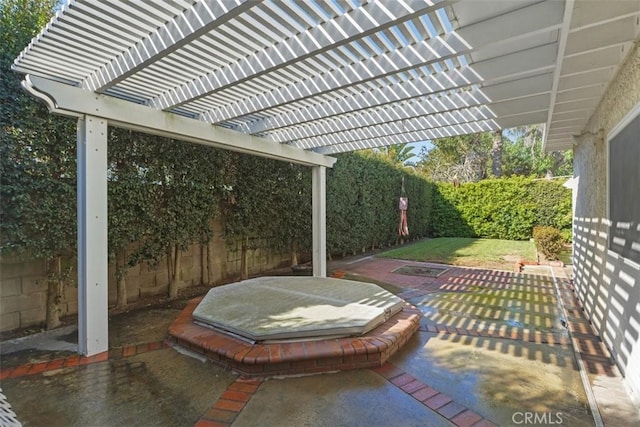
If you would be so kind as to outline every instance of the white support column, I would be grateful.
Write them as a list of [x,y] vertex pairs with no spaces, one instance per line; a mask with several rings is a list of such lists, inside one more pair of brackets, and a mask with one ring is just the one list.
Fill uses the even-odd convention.
[[312,202],[313,256],[312,260],[314,277],[326,277],[327,273],[326,252],[326,167],[322,166],[314,166],[312,169]]
[[107,237],[107,120],[88,115],[78,120],[77,131],[77,171],[78,231],[78,297],[79,353],[89,356],[108,351],[108,286],[107,277],[108,260]]

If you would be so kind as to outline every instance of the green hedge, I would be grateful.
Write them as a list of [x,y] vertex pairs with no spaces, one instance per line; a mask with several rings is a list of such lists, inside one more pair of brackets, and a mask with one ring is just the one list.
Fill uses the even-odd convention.
[[388,246],[398,241],[399,212],[398,205],[403,181],[409,204],[407,215],[410,237],[426,237],[429,233],[429,221],[432,208],[432,184],[409,169],[399,167],[372,153],[346,153],[337,156],[338,160],[335,165],[327,174],[327,246],[329,253],[338,255],[351,253],[374,247]]
[[510,177],[512,178],[491,179],[461,185],[457,188],[449,183],[438,183],[434,192],[433,235],[437,237],[477,237],[519,240],[531,238],[533,227],[537,225],[549,225],[570,233],[571,227],[571,191],[562,186],[562,182],[556,181],[539,180],[523,177]]

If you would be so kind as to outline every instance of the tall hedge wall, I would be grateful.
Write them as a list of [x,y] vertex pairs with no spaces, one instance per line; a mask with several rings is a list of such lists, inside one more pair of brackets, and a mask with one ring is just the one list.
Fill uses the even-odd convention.
[[533,227],[537,225],[549,225],[564,231],[565,236],[571,231],[571,191],[563,186],[559,180],[548,181],[522,177],[510,177],[512,178],[492,179],[464,184],[456,187],[448,183],[437,183],[433,199],[434,206],[432,219],[433,235],[437,237],[480,237],[518,240],[531,238]]
[[409,205],[407,213],[410,237],[426,237],[429,233],[433,184],[409,170],[401,168],[372,153],[345,153],[338,156],[335,166],[327,172],[327,246],[329,253],[337,255],[351,253],[367,248],[385,246],[395,243],[398,239],[399,212],[398,205],[404,177],[404,188],[409,201]]

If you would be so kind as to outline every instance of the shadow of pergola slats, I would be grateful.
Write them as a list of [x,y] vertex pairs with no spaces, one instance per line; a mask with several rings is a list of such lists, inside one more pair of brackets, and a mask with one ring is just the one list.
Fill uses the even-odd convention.
[[[589,324],[582,314],[582,310],[576,301],[568,280],[558,280],[558,295],[551,277],[533,274],[471,270],[471,272],[436,279],[439,285],[435,290],[431,280],[423,290],[418,286],[399,295],[423,311],[423,317],[420,330],[435,333],[438,339],[486,349],[564,367],[570,366],[577,371],[578,365],[571,352],[571,339],[575,342],[578,352],[577,356],[582,358],[589,373],[614,376],[615,372],[608,353],[597,336],[593,335]],[[544,351],[534,344],[561,347],[561,351]],[[562,299],[566,307],[567,319],[562,318],[558,297]]]

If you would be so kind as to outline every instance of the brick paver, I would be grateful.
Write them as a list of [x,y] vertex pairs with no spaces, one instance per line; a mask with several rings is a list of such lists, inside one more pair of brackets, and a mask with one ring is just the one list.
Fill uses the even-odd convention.
[[243,377],[238,377],[234,382],[230,384],[214,404],[205,413],[196,423],[194,427],[203,427],[212,426],[227,427],[231,425],[239,414],[244,408],[246,404],[258,390],[263,380]]
[[459,417],[458,422],[463,423],[473,419],[475,423],[480,420],[484,420],[488,423],[487,426],[493,425],[490,421],[477,414],[460,403],[455,401],[449,396],[431,387],[427,384],[417,379],[391,363],[386,364],[373,370],[401,390],[420,402],[427,407],[455,424],[454,418]]
[[51,360],[46,362],[30,363],[15,367],[8,367],[0,368],[0,379],[11,378],[34,375],[59,369],[86,365],[108,361],[110,359],[114,359],[133,356],[141,353],[163,349],[168,347],[167,343],[160,341],[141,345],[137,345],[114,349],[95,355],[87,357],[79,356],[71,356],[64,358]]
[[[386,336],[371,340],[354,342],[347,345],[337,343],[324,349],[333,358],[352,358],[338,361],[331,366],[352,366],[369,363],[372,370],[409,396],[459,427],[496,427],[494,423],[447,395],[435,389],[394,365],[372,357],[372,349],[391,347],[392,343]],[[537,287],[544,297],[547,288],[553,290],[553,283],[542,280],[530,283],[507,272],[489,274],[480,270],[467,270],[452,268],[440,277],[435,279],[394,277],[388,280],[390,273],[386,270],[393,262],[376,260],[375,263],[356,264],[353,270],[366,269],[366,276],[406,288],[402,295],[407,298],[445,290],[461,292],[468,285],[483,286],[487,289],[508,289],[512,287],[519,292],[518,286]],[[615,375],[609,354],[599,338],[595,336],[583,314],[569,281],[559,280],[560,295],[568,312],[567,326],[578,346],[581,356],[590,372],[609,375]],[[118,348],[92,357],[71,356],[66,358],[0,369],[0,380],[38,374],[54,370],[102,362],[111,359],[127,358],[143,353],[166,348],[171,345],[163,340]],[[200,427],[230,426],[258,390],[262,382],[260,378],[237,377],[194,425]],[[445,336],[462,335],[527,341],[551,345],[571,345],[568,340],[550,333],[512,327],[478,329],[443,323],[424,323],[419,326],[419,330]],[[297,343],[292,347],[242,353],[237,347],[224,347],[230,352],[236,351],[239,358],[277,362],[300,357],[317,344]],[[184,324],[178,327],[187,331],[196,331],[193,325]],[[339,270],[333,277],[342,277],[350,271]],[[300,370],[311,372],[315,369],[299,365]],[[220,346],[228,344],[221,341]]]

